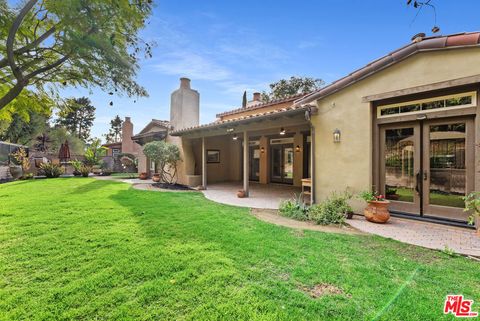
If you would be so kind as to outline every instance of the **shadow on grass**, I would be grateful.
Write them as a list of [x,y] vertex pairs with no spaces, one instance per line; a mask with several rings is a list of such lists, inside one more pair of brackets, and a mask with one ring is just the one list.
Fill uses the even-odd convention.
[[[107,180],[103,180],[92,179],[91,178],[89,183],[80,185],[74,188],[70,193],[71,194],[81,194],[93,192],[93,191],[101,189],[113,184],[118,184],[119,182]],[[76,180],[86,180],[89,178],[69,178],[67,179]]]

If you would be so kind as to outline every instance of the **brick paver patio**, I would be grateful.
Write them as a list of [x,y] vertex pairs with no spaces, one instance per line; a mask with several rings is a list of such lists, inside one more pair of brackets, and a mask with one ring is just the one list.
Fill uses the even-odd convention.
[[377,224],[366,221],[364,217],[355,215],[353,219],[346,221],[353,227],[361,231],[397,240],[403,242],[433,249],[443,250],[447,247],[457,253],[467,255],[480,257],[480,237],[475,230],[468,229],[412,220],[397,218],[392,218],[385,224]]

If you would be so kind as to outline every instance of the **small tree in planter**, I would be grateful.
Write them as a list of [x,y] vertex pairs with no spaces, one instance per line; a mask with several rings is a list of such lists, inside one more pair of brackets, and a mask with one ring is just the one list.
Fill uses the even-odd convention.
[[84,156],[85,157],[84,164],[93,170],[96,169],[99,174],[100,172],[100,167],[98,166],[100,163],[101,157],[105,156],[106,154],[107,148],[103,146],[101,146],[101,143],[99,139],[94,139],[91,144],[87,149]]
[[[471,212],[471,213],[468,218],[468,222],[471,226],[475,223],[475,219],[476,217],[480,217],[480,192],[472,192],[464,198],[465,202],[465,207],[464,211],[467,212]],[[477,227],[477,230],[480,234],[480,228]]]
[[379,195],[377,192],[373,192],[369,190],[368,191],[364,191],[359,194],[359,197],[363,199],[368,204],[364,211],[365,218],[370,222],[379,223],[385,223],[389,220],[390,216],[389,212],[388,207],[390,203],[383,195]]
[[[18,172],[15,176],[13,172],[12,175],[15,178],[29,178],[28,174],[27,173],[31,166],[31,165],[27,152],[24,148],[19,148],[18,150],[11,154],[11,155],[14,159],[17,167],[18,165],[20,170],[21,168],[21,174],[19,170]],[[10,170],[12,173],[12,167],[14,167],[15,166],[11,166]]]
[[180,153],[178,146],[168,143],[164,141],[155,141],[146,144],[143,151],[145,155],[151,159],[155,164],[155,172],[159,174],[161,183],[162,182],[170,184],[175,184],[177,180],[177,163],[181,160]]

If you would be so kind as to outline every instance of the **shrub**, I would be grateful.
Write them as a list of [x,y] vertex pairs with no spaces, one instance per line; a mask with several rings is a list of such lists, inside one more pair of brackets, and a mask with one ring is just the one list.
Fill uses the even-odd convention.
[[177,163],[181,161],[180,152],[178,146],[164,141],[154,141],[146,144],[143,150],[144,155],[148,157],[155,162],[155,172],[160,174],[161,183],[163,182],[171,184],[175,184],[177,180]]
[[91,172],[92,168],[91,167],[86,165],[82,165],[79,169],[79,171],[83,177],[88,177],[90,172]]
[[56,178],[60,176],[60,175],[64,173],[64,169],[58,164],[54,164],[50,162],[48,163],[42,163],[40,166],[40,168],[43,174],[48,178]]
[[303,199],[303,195],[301,192],[299,195],[292,199],[284,201],[280,204],[279,209],[279,213],[283,216],[289,217],[293,219],[300,220],[308,220],[308,210],[309,212],[308,206],[304,204]]
[[322,225],[337,224],[344,224],[347,213],[351,212],[352,210],[351,206],[348,204],[348,200],[352,198],[350,194],[345,192],[341,194],[334,193],[321,203],[310,207],[309,212],[309,218],[314,221],[318,224]]
[[79,174],[80,174],[81,171],[80,170],[83,165],[84,164],[80,161],[76,159],[71,161],[70,160],[70,165],[73,167],[74,171],[74,175]]
[[464,196],[465,206],[465,212],[469,212],[471,213],[468,218],[468,223],[472,226],[475,222],[475,218],[476,216],[480,216],[480,192],[473,192],[465,197]]

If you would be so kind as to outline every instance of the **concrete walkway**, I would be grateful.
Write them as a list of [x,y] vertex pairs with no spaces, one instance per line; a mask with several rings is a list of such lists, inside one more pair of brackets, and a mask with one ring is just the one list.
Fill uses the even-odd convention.
[[392,217],[386,224],[377,224],[366,221],[364,217],[355,215],[353,219],[347,220],[348,224],[361,231],[382,236],[387,238],[391,238],[406,243],[416,245],[432,249],[443,250],[447,248],[454,251],[456,253],[480,257],[480,235],[474,230],[431,223]]
[[242,207],[271,209],[278,209],[279,204],[283,201],[294,197],[300,193],[302,189],[290,185],[272,184],[267,185],[251,182],[250,183],[250,196],[246,198],[237,198],[237,192],[243,188],[242,183],[240,182],[227,182],[225,183],[208,184],[206,190],[202,191],[207,199],[220,203]]

